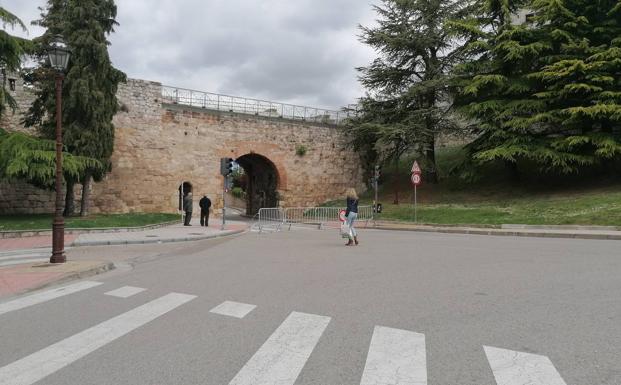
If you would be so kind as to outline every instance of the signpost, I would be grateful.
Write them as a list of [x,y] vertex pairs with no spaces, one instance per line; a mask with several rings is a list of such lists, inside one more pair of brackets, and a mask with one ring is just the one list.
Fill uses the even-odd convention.
[[378,207],[379,207],[378,198],[378,184],[380,176],[380,167],[379,165],[375,165],[374,170],[373,180],[374,194],[374,198],[373,217],[373,221],[374,225],[376,225],[376,221],[378,217],[379,212]]
[[233,159],[227,157],[220,159],[220,164],[221,168],[220,172],[223,177],[222,203],[222,221],[221,230],[224,230],[226,221],[225,217],[226,215],[226,193],[229,187],[229,179],[232,172],[233,164]]
[[417,187],[422,184],[422,171],[417,161],[414,161],[411,171],[411,181],[414,187],[414,218],[415,224],[417,221]]

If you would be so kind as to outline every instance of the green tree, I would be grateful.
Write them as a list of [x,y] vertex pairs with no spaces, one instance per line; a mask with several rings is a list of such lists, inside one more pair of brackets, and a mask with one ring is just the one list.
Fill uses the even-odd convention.
[[[20,69],[23,56],[30,50],[31,46],[29,41],[9,34],[6,30],[7,27],[14,28],[18,27],[27,32],[26,25],[16,16],[11,13],[4,8],[0,7],[0,23],[3,27],[0,31],[0,67],[3,72],[2,76],[5,77],[7,72],[16,72]],[[4,81],[0,88],[0,118],[4,112],[7,106],[14,110],[17,107],[15,101],[5,87]]]
[[[105,171],[109,170],[114,141],[114,128],[112,120],[118,109],[119,104],[116,95],[119,83],[126,81],[126,75],[113,67],[109,57],[107,36],[114,31],[115,21],[117,9],[113,0],[49,0],[47,8],[43,10],[39,25],[46,27],[46,32],[38,41],[40,49],[39,58],[44,59],[44,47],[54,35],[60,34],[64,37],[72,51],[70,62],[65,79],[63,90],[63,122],[64,142],[72,154],[97,159],[100,163],[106,165],[104,169],[85,169],[78,180],[67,180],[69,186],[79,180],[83,184],[81,214],[88,216],[92,178],[100,179]],[[49,71],[44,64],[34,77],[39,86],[39,92],[26,120],[29,125],[39,125],[46,137],[51,137],[52,129],[54,125],[52,111],[55,106],[52,79],[49,75]],[[67,193],[72,194],[73,189],[68,186]]]
[[534,161],[543,170],[565,173],[575,172],[582,167],[610,162],[621,155],[621,6],[617,0],[535,0],[526,5],[534,12],[530,23],[513,26],[509,21],[510,8],[494,13],[494,9],[488,5],[487,11],[498,27],[487,30],[471,48],[481,50],[481,56],[459,68],[460,79],[457,83],[457,102],[466,116],[475,122],[477,138],[468,148],[472,162],[480,164],[501,159],[516,170],[519,160]]
[[[53,189],[55,184],[56,156],[55,141],[33,137],[20,132],[10,133],[0,129],[0,179],[16,179],[23,180],[40,188]],[[100,162],[91,158],[76,156],[64,151],[63,156],[63,173],[66,178],[76,178],[87,169],[102,169]]]
[[[424,155],[428,180],[435,183],[438,179],[435,163],[435,147],[438,134],[444,131],[457,129],[457,125],[450,113],[451,102],[448,92],[451,69],[463,60],[467,52],[463,43],[470,39],[469,32],[461,28],[455,28],[452,21],[468,18],[475,10],[475,1],[439,0],[382,0],[381,5],[373,6],[379,17],[375,27],[362,27],[361,41],[374,49],[380,55],[367,67],[357,68],[361,73],[360,81],[369,92],[361,101],[360,113],[356,123],[369,124],[353,131],[353,135],[377,139],[375,151],[380,155],[388,148],[388,153],[396,163],[402,153],[417,147]],[[373,125],[377,128],[375,133],[371,133]]]

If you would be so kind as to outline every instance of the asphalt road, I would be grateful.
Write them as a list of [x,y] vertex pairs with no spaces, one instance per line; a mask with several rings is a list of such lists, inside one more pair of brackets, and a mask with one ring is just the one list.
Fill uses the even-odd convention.
[[[71,250],[70,258],[106,257],[121,262],[118,271],[89,279],[72,293],[49,291],[9,303],[0,301],[0,384],[98,385],[117,384],[351,385],[355,384],[506,385],[621,385],[621,242],[475,236],[361,230],[361,246],[345,247],[335,231],[302,230],[260,235],[253,233],[229,239],[170,245],[107,247]],[[214,310],[237,313],[233,316],[209,312],[226,301],[235,302]],[[134,287],[113,293],[127,298],[104,294],[126,286]]]

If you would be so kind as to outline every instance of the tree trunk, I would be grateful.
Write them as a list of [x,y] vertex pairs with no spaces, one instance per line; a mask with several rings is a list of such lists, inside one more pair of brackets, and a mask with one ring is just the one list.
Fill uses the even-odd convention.
[[67,180],[66,185],[66,190],[65,205],[63,215],[64,217],[68,217],[74,215],[75,211],[75,199],[74,188],[75,182],[72,180]]
[[90,198],[92,182],[92,173],[89,171],[87,171],[84,179],[82,191],[82,195],[81,208],[80,216],[84,217],[89,215],[90,202]]
[[399,203],[399,189],[398,185],[399,179],[399,156],[395,157],[394,172],[394,193],[395,195],[393,203],[396,205],[400,204]]
[[435,138],[436,137],[432,136],[424,152],[426,162],[425,163],[427,169],[425,171],[427,182],[434,184],[437,184],[439,180],[438,175],[436,164],[435,151]]

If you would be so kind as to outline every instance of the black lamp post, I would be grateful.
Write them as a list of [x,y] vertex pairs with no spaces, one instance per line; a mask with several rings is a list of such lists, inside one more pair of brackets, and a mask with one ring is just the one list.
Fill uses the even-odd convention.
[[64,41],[59,37],[55,37],[52,41],[48,49],[49,60],[52,68],[56,71],[55,80],[56,102],[56,173],[55,188],[56,192],[55,213],[53,224],[52,255],[50,259],[50,263],[62,263],[66,262],[66,257],[64,253],[64,227],[63,208],[62,185],[62,129],[61,125],[62,111],[62,85],[65,71],[69,62],[70,51]]

